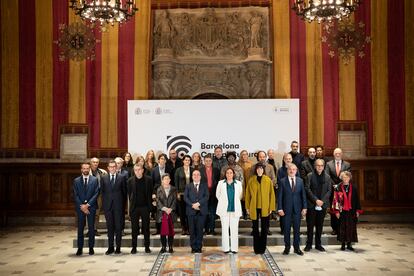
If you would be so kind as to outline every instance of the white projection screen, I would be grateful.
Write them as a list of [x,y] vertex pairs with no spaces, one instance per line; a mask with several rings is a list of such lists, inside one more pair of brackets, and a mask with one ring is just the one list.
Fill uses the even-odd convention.
[[157,155],[161,152],[168,153],[169,149],[175,148],[180,155],[200,152],[202,156],[213,151],[216,145],[222,146],[224,152],[232,150],[238,153],[245,148],[250,154],[250,158],[258,150],[274,149],[279,157],[285,152],[290,151],[290,142],[294,140],[299,141],[299,99],[259,99],[257,100],[136,100],[128,101],[128,148],[134,158],[138,155],[144,155],[148,150],[153,149]]

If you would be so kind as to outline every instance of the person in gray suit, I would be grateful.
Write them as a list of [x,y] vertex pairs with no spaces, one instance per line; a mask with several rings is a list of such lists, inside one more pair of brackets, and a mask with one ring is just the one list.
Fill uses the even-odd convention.
[[314,230],[316,226],[315,241],[315,249],[321,251],[325,251],[321,244],[321,239],[323,224],[327,209],[329,206],[329,199],[332,192],[331,180],[329,176],[325,173],[324,168],[325,164],[323,159],[317,159],[315,162],[315,171],[308,174],[306,179],[305,186],[307,197],[307,206],[308,208],[306,216],[307,228],[307,242],[304,251],[310,251],[312,247]]
[[[336,148],[333,153],[334,159],[326,163],[326,173],[331,177],[332,189],[333,191],[341,181],[340,176],[341,172],[346,171],[351,171],[351,166],[349,162],[342,160],[342,156],[343,154],[341,149],[340,148]],[[331,219],[332,235],[337,235],[339,223],[339,221],[336,217],[335,214],[331,213]],[[333,193],[332,192],[330,199],[330,204],[332,204]]]

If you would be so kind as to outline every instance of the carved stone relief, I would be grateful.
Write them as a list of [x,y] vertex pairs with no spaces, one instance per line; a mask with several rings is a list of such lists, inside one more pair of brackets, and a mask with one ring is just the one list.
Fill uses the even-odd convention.
[[229,8],[181,9],[159,10],[155,11],[153,30],[153,87],[152,96],[159,99],[182,98],[193,98],[206,93],[219,94],[229,98],[271,98],[271,62],[269,54],[269,15],[268,8],[256,7],[245,7],[243,8]]

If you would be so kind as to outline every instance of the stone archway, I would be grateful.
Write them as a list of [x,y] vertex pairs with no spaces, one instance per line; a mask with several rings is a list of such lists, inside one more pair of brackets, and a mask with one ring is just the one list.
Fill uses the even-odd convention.
[[192,98],[195,99],[229,99],[229,98],[221,94],[217,93],[202,93],[204,94],[200,94]]

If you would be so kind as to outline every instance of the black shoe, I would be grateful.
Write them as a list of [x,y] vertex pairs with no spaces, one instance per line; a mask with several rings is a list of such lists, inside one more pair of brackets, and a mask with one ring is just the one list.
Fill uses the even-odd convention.
[[154,235],[159,235],[161,233],[158,231],[155,232],[151,234],[153,235],[156,236]]
[[85,235],[85,236],[89,236],[89,230],[88,230]]
[[96,236],[100,236],[100,234],[96,229],[94,233],[95,235]]
[[145,247],[145,253],[151,253],[151,251],[149,247]]
[[254,232],[252,231],[251,230],[250,236],[254,236]]
[[308,245],[306,245],[304,249],[305,252],[309,252],[312,248],[312,246]]
[[94,255],[94,253],[95,253],[93,248],[90,248],[89,251],[89,255]]
[[337,233],[334,229],[331,233],[331,235],[337,235]]
[[349,245],[348,244],[347,249],[351,251],[355,251],[355,249],[351,246],[353,245]]
[[160,253],[166,253],[166,247],[162,247],[160,251]]
[[211,230],[211,235],[216,236],[217,234],[217,232],[213,230],[212,232]]
[[225,254],[229,254],[231,251],[224,251]]
[[230,251],[234,254],[237,254],[237,251]]
[[345,246],[344,242],[341,246],[341,250],[344,251],[345,251]]
[[196,249],[192,249],[191,252],[192,253],[196,253]]
[[83,250],[80,248],[79,248],[76,253],[76,256],[79,256],[83,254]]
[[288,255],[290,251],[290,248],[285,247],[285,248],[282,254],[284,255]]
[[174,251],[172,246],[170,246],[168,251],[169,253],[173,253]]
[[272,232],[269,230],[268,229],[267,235],[270,236],[272,235]]
[[299,249],[295,249],[294,252],[295,253],[298,255],[302,256],[303,255],[305,254],[298,248]]
[[106,250],[105,255],[109,255],[113,253],[114,253],[114,248],[113,247],[109,247],[107,251]]
[[121,252],[120,247],[117,247],[115,251],[115,254],[120,254]]
[[[320,245],[318,246],[317,246],[314,248],[320,251],[323,252],[327,251],[325,249],[325,248]],[[306,252],[306,249],[305,250]]]
[[131,250],[131,254],[136,254],[137,252],[136,246],[135,248],[134,246]]

